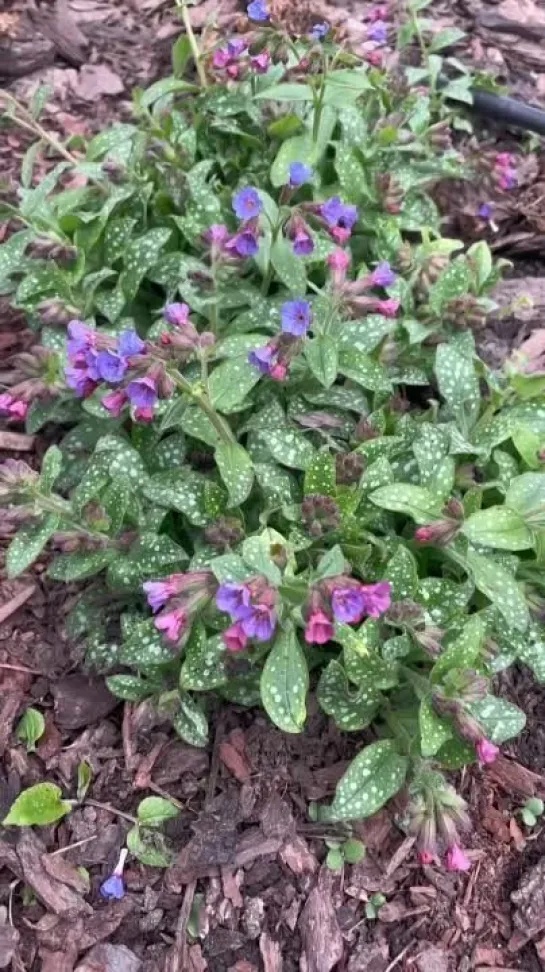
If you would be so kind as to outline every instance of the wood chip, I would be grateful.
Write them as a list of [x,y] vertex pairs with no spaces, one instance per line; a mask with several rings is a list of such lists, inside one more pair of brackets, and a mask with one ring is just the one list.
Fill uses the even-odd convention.
[[332,899],[333,874],[324,866],[320,872],[318,882],[308,897],[301,916],[299,924],[306,963],[306,972],[330,972],[343,957],[343,940]]
[[0,624],[4,623],[7,619],[19,609],[22,605],[27,602],[37,589],[35,583],[26,585],[4,604],[0,608]]
[[283,968],[283,961],[279,942],[274,940],[265,932],[260,936],[259,946],[264,966],[264,972],[282,972]]
[[5,451],[26,452],[30,452],[34,451],[36,437],[33,435],[29,435],[22,433],[16,433],[2,430],[0,433],[0,449]]

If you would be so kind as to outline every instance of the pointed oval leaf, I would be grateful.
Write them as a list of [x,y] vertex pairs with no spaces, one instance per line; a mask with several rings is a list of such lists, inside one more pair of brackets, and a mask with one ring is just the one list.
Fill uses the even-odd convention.
[[279,631],[265,664],[261,678],[261,694],[264,707],[272,721],[282,730],[289,733],[301,733],[306,717],[306,697],[308,690],[309,679],[307,663],[292,623],[289,622]]
[[329,808],[323,808],[320,812],[320,818],[329,821],[363,819],[375,813],[393,796],[401,789],[405,780],[409,764],[408,758],[400,754],[391,740],[384,740],[372,744],[363,749],[353,761],[338,784],[334,801]]
[[221,443],[216,448],[215,457],[219,472],[229,494],[228,508],[241,506],[250,494],[254,480],[254,468],[250,457],[244,447],[237,443]]

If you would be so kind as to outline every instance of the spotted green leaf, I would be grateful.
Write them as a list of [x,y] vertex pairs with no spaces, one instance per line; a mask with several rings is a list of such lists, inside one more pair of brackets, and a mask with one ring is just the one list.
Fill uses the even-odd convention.
[[320,706],[326,713],[332,717],[339,728],[345,731],[358,731],[369,725],[376,713],[380,699],[379,693],[372,685],[365,685],[356,690],[351,689],[345,671],[339,662],[332,660],[323,671],[318,684],[317,695]]
[[479,415],[480,403],[480,396],[479,383],[472,358],[451,344],[442,344],[437,347],[435,369],[440,393],[447,402],[451,409],[461,432],[466,435],[474,425]]
[[404,545],[400,544],[392,557],[388,562],[384,574],[384,580],[390,581],[392,588],[392,601],[412,599],[415,593],[418,582],[417,568],[415,559],[409,550]]
[[545,528],[545,474],[528,472],[521,475],[511,480],[506,496],[506,503],[513,509],[518,511],[527,525],[541,529]]
[[477,662],[481,654],[482,647],[486,632],[486,625],[485,620],[481,614],[474,614],[469,617],[458,636],[443,652],[434,665],[432,676],[434,681],[438,681],[451,669],[455,668],[468,669],[477,667]]
[[432,492],[424,487],[402,483],[396,483],[384,486],[373,492],[370,497],[371,501],[378,506],[394,512],[404,513],[413,518],[418,524],[425,524],[433,520],[442,518],[442,504]]
[[248,363],[247,355],[231,358],[221,363],[211,374],[209,380],[209,391],[212,404],[217,410],[226,414],[237,410],[248,394],[261,378],[258,370]]
[[426,758],[436,755],[443,744],[453,737],[453,730],[452,726],[438,715],[431,704],[427,699],[423,699],[420,704],[419,713],[419,722],[421,755]]
[[52,579],[66,582],[85,579],[94,576],[110,565],[117,555],[116,551],[112,548],[101,550],[69,554],[55,558],[48,569],[47,574]]
[[328,821],[351,820],[366,818],[377,812],[393,796],[400,790],[404,783],[409,765],[408,758],[397,751],[393,741],[384,740],[372,744],[363,749],[353,761],[338,784],[334,800],[330,807],[320,809],[320,819]]
[[155,628],[153,619],[148,619],[138,624],[121,646],[119,657],[120,663],[139,668],[145,668],[170,662],[177,656],[178,652],[177,646],[163,638],[160,632]]
[[60,518],[55,514],[49,514],[33,525],[22,527],[11,542],[6,555],[6,567],[8,578],[12,579],[20,575],[39,557],[47,543],[59,528]]
[[314,338],[306,341],[304,347],[304,353],[310,369],[320,384],[329,389],[337,377],[338,363],[337,347],[333,338],[327,335],[321,334]]
[[273,458],[282,465],[297,469],[306,470],[312,461],[315,454],[314,448],[308,438],[297,430],[290,428],[269,429],[266,434],[266,444]]
[[270,259],[275,272],[279,280],[295,295],[300,295],[306,293],[306,273],[303,261],[294,256],[292,244],[281,235],[271,247]]
[[392,386],[386,371],[378,362],[362,351],[346,350],[341,350],[339,354],[338,369],[343,375],[365,388],[375,392],[391,391]]
[[207,524],[209,518],[205,511],[205,479],[187,468],[173,473],[163,473],[153,476],[144,487],[143,492],[148,499],[155,504],[170,509],[174,509],[185,514],[189,521],[196,526],[203,526]]
[[467,295],[471,284],[471,274],[467,263],[461,258],[448,265],[435,284],[431,287],[429,295],[429,302],[431,309],[438,314],[449,301]]
[[312,460],[305,471],[304,484],[304,494],[307,495],[320,494],[318,495],[336,496],[336,469],[335,458],[329,451],[320,451],[313,456]]
[[271,536],[269,531],[265,531],[259,536],[255,536],[249,537],[243,542],[242,553],[245,562],[248,566],[253,568],[255,572],[264,575],[275,587],[281,583],[282,575],[280,570],[271,558],[271,547],[277,542],[275,537]]
[[472,574],[476,586],[494,604],[510,626],[521,631],[525,631],[529,622],[529,613],[524,594],[511,573],[502,565],[490,557],[484,556],[470,549],[466,556],[468,566]]
[[533,535],[522,516],[515,510],[506,506],[495,506],[473,513],[464,523],[462,530],[464,534],[472,543],[512,551],[524,550],[533,547]]
[[320,559],[316,567],[315,579],[320,580],[341,575],[345,571],[346,563],[342,549],[339,545],[335,545],[332,549],[326,552]]
[[374,350],[386,336],[394,331],[396,322],[381,315],[371,314],[360,320],[346,321],[342,323],[339,335],[339,350],[349,352],[356,351],[367,354]]
[[496,744],[500,744],[517,735],[524,729],[526,722],[526,716],[518,707],[507,700],[488,694],[484,699],[469,704],[468,709],[471,715],[478,720],[488,738]]
[[279,631],[264,666],[261,678],[261,694],[264,707],[272,721],[282,730],[289,733],[298,733],[302,731],[306,717],[306,697],[308,690],[309,678],[307,664],[292,622],[287,622]]
[[208,743],[208,722],[205,713],[197,701],[185,691],[180,691],[179,708],[173,719],[173,726],[180,737],[186,742],[195,747],[202,748]]
[[206,691],[217,688],[226,682],[225,663],[226,649],[221,635],[216,635],[208,639],[203,625],[195,624],[185,648],[184,659],[180,673],[180,689],[187,691]]
[[271,463],[255,463],[254,467],[256,479],[268,502],[273,506],[278,505],[289,504],[293,502],[295,491],[295,484],[289,473],[277,466]]
[[113,695],[126,701],[140,701],[153,693],[153,685],[137,676],[125,674],[118,674],[120,675],[109,676],[106,680],[108,688]]
[[221,443],[216,448],[215,457],[220,475],[227,488],[229,495],[228,508],[240,506],[248,497],[252,489],[254,478],[254,471],[252,461],[244,447],[237,443]]
[[125,250],[124,259],[124,269],[119,280],[119,288],[127,301],[131,301],[135,296],[142,281],[148,272],[157,262],[173,231],[167,228],[156,228],[150,230],[143,236],[133,240]]

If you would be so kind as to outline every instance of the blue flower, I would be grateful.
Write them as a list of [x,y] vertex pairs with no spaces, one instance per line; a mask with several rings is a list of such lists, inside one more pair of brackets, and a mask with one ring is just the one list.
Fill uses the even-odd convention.
[[250,592],[246,584],[232,583],[227,582],[219,585],[216,595],[216,604],[219,610],[228,613],[233,620],[240,620],[246,617],[251,613],[250,600]]
[[323,203],[321,207],[321,214],[329,227],[338,227],[351,229],[357,220],[358,216],[358,212],[357,207],[353,205],[343,204],[340,198],[336,196]]
[[368,28],[367,35],[369,39],[378,43],[383,44],[387,42],[387,24],[383,21],[377,20],[373,25]]
[[250,19],[260,22],[267,22],[270,18],[269,11],[265,0],[252,0],[247,7],[247,13]]
[[118,342],[118,349],[119,355],[123,358],[125,358],[138,355],[143,353],[145,349],[145,344],[134,330],[126,330],[120,334]]
[[248,362],[259,370],[263,374],[269,374],[276,363],[277,355],[277,351],[275,347],[270,345],[266,345],[255,349],[248,354]]
[[102,897],[108,900],[121,900],[124,896],[126,892],[124,881],[122,875],[114,873],[102,883],[99,890]]
[[312,171],[311,167],[301,162],[295,162],[290,165],[289,172],[289,183],[292,188],[297,188],[301,186],[312,178]]
[[154,380],[149,376],[145,376],[130,382],[127,388],[127,394],[132,405],[138,408],[150,408],[154,406],[158,397],[157,389]]
[[307,301],[301,300],[297,300],[284,303],[281,312],[281,327],[283,332],[299,337],[306,335],[311,324],[312,314],[310,305]]
[[237,217],[241,220],[247,221],[259,215],[263,207],[261,199],[256,189],[252,187],[245,187],[237,192],[233,197],[232,202],[233,209]]
[[315,40],[319,41],[323,40],[329,31],[329,25],[326,23],[318,23],[313,26],[310,32],[310,36]]
[[96,362],[96,367],[100,378],[109,383],[116,383],[122,380],[127,370],[127,362],[115,352],[108,350],[104,350],[97,355]]
[[232,241],[233,247],[238,255],[242,257],[252,257],[256,255],[259,249],[259,244],[255,234],[248,230],[240,233],[236,234]]
[[373,286],[385,288],[391,287],[395,283],[396,275],[392,270],[388,261],[383,261],[377,266],[370,276]]
[[493,212],[493,206],[489,203],[484,203],[478,208],[477,214],[481,219],[486,220],[491,220]]

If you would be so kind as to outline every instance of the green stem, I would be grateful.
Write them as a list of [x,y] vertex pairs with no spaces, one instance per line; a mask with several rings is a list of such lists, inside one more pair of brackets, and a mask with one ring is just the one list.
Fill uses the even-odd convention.
[[177,7],[180,11],[192,53],[200,83],[203,88],[207,88],[208,84],[204,67],[201,59],[201,55],[196,37],[193,30],[189,13],[185,0],[175,0]]
[[[269,254],[269,258],[266,273],[263,279],[261,291],[262,296],[266,296],[268,292],[272,280],[273,272],[273,268],[271,256]],[[282,225],[282,220],[278,220],[278,221],[272,230],[271,241],[271,254]]]
[[98,539],[108,544],[114,543],[113,538],[102,532],[84,527],[73,519],[71,504],[60,497],[56,496],[44,496],[40,493],[36,493],[33,498],[35,505],[39,507],[40,512],[52,513],[62,518],[65,522],[66,529],[79,533],[96,540]]
[[190,396],[205,414],[216,431],[221,441],[228,444],[236,443],[236,439],[233,434],[229,426],[219,414],[215,410],[210,402],[206,391],[198,391],[184,378],[177,372],[172,372],[171,376],[177,387],[182,391]]

